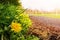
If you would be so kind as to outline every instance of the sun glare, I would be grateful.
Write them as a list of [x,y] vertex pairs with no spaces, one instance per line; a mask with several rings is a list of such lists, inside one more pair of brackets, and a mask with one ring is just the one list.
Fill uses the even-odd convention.
[[24,8],[32,9],[36,9],[46,11],[51,11],[57,9],[59,9],[60,7],[60,0],[21,0],[22,4]]

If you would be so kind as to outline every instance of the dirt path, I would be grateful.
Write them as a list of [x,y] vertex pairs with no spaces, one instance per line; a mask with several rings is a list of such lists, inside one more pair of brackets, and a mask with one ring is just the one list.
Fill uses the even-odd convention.
[[49,25],[50,24],[57,27],[60,27],[60,19],[56,18],[51,18],[39,16],[30,16],[30,17],[32,20],[42,22]]
[[[32,27],[31,27],[29,32],[35,35],[34,35],[41,36],[42,38],[46,38],[44,40],[48,39],[49,38],[53,35],[55,34],[58,35],[58,36],[56,36],[57,38],[55,38],[56,40],[58,40],[57,38],[59,38],[60,37],[59,35],[60,35],[60,19],[53,19],[53,18],[42,17],[42,16],[30,16],[30,18],[32,20],[33,24],[32,24]],[[54,40],[54,39],[51,39]],[[58,37],[59,36],[59,37]],[[60,40],[60,39],[59,39]]]

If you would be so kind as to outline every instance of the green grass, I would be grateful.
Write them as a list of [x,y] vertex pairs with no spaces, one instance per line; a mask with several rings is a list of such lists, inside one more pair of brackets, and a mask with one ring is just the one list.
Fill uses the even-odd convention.
[[60,18],[60,14],[32,14],[30,15],[37,16],[42,16],[52,18]]

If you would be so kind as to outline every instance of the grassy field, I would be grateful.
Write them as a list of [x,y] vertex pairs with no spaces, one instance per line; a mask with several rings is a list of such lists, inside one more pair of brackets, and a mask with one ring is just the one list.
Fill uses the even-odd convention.
[[52,18],[60,18],[60,14],[31,14],[29,15],[38,16],[42,16]]

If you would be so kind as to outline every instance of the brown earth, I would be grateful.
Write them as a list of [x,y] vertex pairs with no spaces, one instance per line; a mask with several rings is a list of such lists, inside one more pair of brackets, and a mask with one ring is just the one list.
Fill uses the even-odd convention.
[[32,34],[39,37],[40,39],[41,40],[60,40],[60,19],[49,18],[45,17],[35,16],[30,16],[30,18],[32,21],[32,27],[30,27],[29,32],[29,34]]

